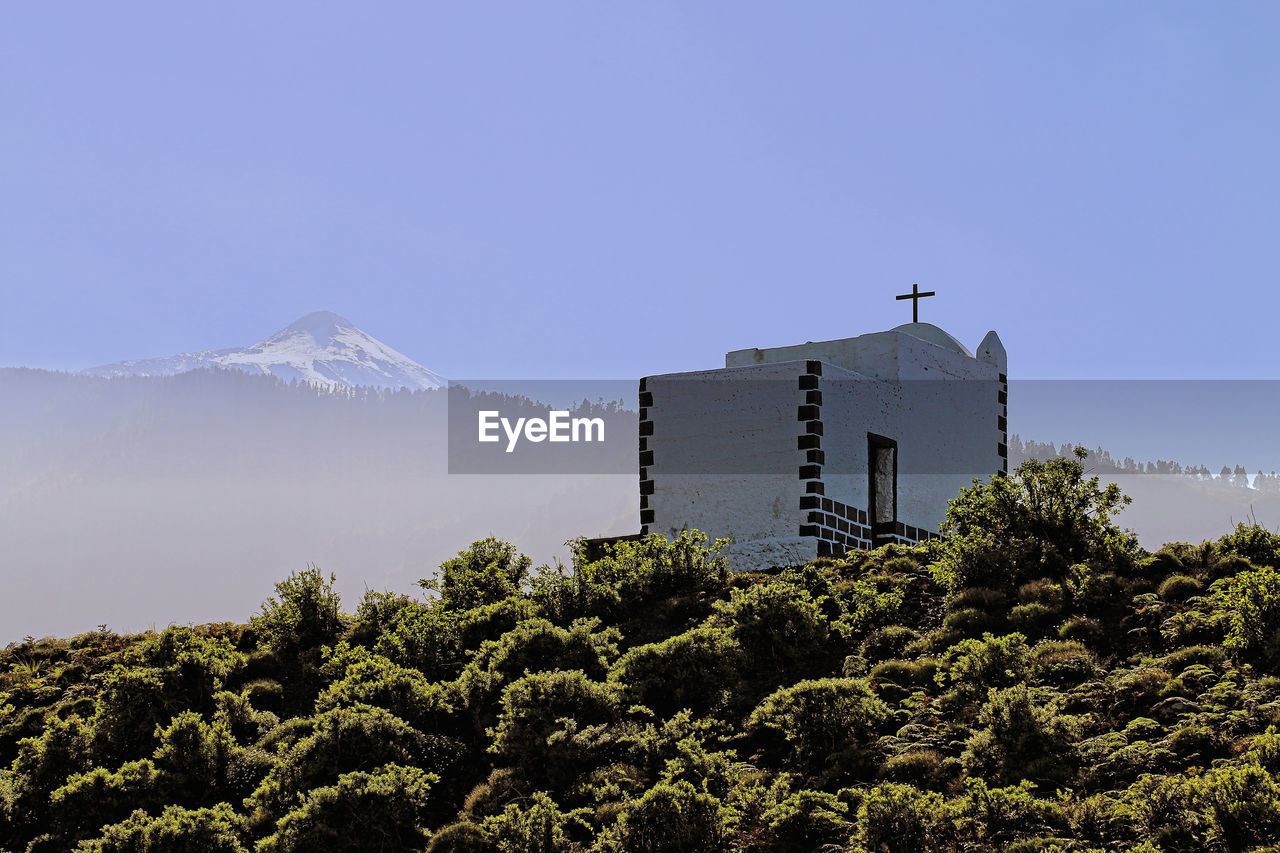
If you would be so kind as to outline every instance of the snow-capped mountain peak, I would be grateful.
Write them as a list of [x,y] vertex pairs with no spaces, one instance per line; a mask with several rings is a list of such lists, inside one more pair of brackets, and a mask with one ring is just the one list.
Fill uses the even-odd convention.
[[303,333],[311,335],[320,346],[327,346],[329,340],[335,332],[350,330],[359,331],[349,320],[335,313],[327,311],[317,311],[303,316],[268,339],[270,340],[294,333]]
[[278,332],[249,347],[189,353],[166,358],[119,362],[81,371],[86,374],[109,377],[130,376],[167,376],[203,368],[233,369],[256,374],[270,374],[285,381],[297,380],[329,387],[374,387],[388,389],[428,390],[444,387],[446,380],[361,330],[344,317],[328,311],[318,311],[304,316]]

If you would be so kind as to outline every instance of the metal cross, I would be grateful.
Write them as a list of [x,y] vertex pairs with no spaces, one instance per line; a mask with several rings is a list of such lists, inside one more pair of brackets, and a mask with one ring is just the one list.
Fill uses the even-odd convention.
[[931,291],[923,292],[918,292],[918,284],[913,283],[913,288],[910,294],[897,295],[894,299],[899,300],[912,299],[913,323],[918,323],[918,300],[922,298],[936,296],[935,292]]

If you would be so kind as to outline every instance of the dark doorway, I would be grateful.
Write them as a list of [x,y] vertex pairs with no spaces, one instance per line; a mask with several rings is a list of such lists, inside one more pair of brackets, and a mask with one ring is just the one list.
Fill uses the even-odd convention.
[[898,473],[897,442],[890,438],[868,433],[869,500],[868,513],[874,535],[892,533],[897,519],[897,479]]

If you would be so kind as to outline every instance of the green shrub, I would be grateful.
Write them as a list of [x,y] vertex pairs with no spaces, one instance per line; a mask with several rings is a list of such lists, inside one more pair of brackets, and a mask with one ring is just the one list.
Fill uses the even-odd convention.
[[281,710],[284,694],[284,687],[279,681],[272,679],[258,679],[247,683],[243,686],[242,693],[255,709],[275,711]]
[[521,596],[512,596],[494,603],[469,609],[457,617],[456,624],[457,640],[464,653],[478,650],[486,641],[495,640],[512,631],[522,622],[537,618],[541,615],[537,604],[529,598]]
[[[1011,845],[1020,840],[1028,841],[1066,827],[1066,814],[1059,804],[1038,800],[1033,793],[1035,786],[1025,780],[1005,787],[993,788],[981,779],[966,779],[964,796],[950,805],[948,812],[958,836],[969,843],[970,849],[993,850],[1011,849]],[[1038,846],[1029,846],[1023,849],[1034,850]]]
[[839,844],[848,838],[852,825],[848,820],[848,806],[832,793],[803,790],[793,793],[764,812],[762,821],[766,828],[764,841],[768,850],[780,853],[810,853],[825,846]]
[[1111,693],[1115,697],[1113,713],[1125,716],[1150,712],[1151,708],[1160,697],[1170,678],[1168,672],[1151,666],[1140,666],[1130,670],[1115,670],[1107,677],[1107,685]]
[[874,563],[879,562],[879,567],[877,571],[881,574],[892,576],[910,576],[919,574],[925,565],[924,553],[918,550],[902,553],[885,551],[882,556],[884,557],[883,561],[872,560],[873,565],[869,565],[867,569],[875,569]]
[[92,721],[94,758],[102,765],[114,765],[123,760],[149,754],[153,746],[156,727],[165,722],[182,706],[181,698],[170,690],[164,670],[154,667],[128,667],[117,664],[104,679],[95,715]]
[[433,768],[447,763],[455,750],[450,744],[424,734],[384,709],[358,705],[325,711],[308,722],[305,734],[290,745],[282,745],[278,760],[251,797],[256,821],[279,818],[295,804],[299,795],[315,788],[335,784],[341,776],[359,771],[369,772],[388,764]]
[[1094,677],[1098,672],[1093,656],[1081,643],[1073,641],[1044,641],[1036,645],[1031,651],[1030,666],[1032,677],[1041,682],[1061,687],[1079,684]]
[[1253,570],[1257,567],[1247,559],[1237,554],[1229,553],[1218,554],[1210,566],[1209,577],[1216,580],[1230,578],[1242,572]]
[[501,813],[507,804],[526,801],[536,790],[516,768],[505,767],[492,770],[484,780],[473,787],[464,800],[462,813],[468,820],[478,821],[485,817]]
[[881,766],[879,775],[886,781],[912,785],[923,790],[940,789],[946,784],[951,775],[946,766],[943,756],[934,749],[914,749],[907,752],[891,757]]
[[961,760],[966,772],[979,777],[994,785],[1007,785],[1029,780],[1039,783],[1055,783],[1071,777],[1076,761],[1075,741],[1077,737],[1076,720],[1058,714],[1060,702],[1050,695],[1019,685],[1005,690],[992,689],[979,715],[978,730],[967,742]]
[[787,745],[788,762],[809,773],[857,770],[870,761],[866,751],[889,714],[887,708],[862,679],[833,678],[805,681],[777,691],[765,699],[752,713],[747,722],[747,728],[767,731],[781,737]]
[[924,793],[911,786],[889,783],[876,786],[868,790],[858,809],[855,838],[861,850],[883,853],[915,853],[934,849],[934,843],[946,837],[946,829],[942,812],[942,798],[936,793]]
[[454,711],[455,695],[441,684],[429,682],[419,671],[399,666],[379,655],[372,655],[347,667],[342,678],[332,684],[316,698],[314,711],[319,715],[335,709],[369,706],[385,709],[423,732],[440,731],[449,728],[446,721]]
[[644,793],[640,799],[629,803],[619,813],[617,822],[608,835],[607,842],[620,853],[716,853],[723,850],[729,812],[715,797],[695,790],[689,782],[680,781],[673,783],[659,783]]
[[1028,582],[1019,587],[1017,592],[1018,600],[1024,604],[1040,604],[1054,610],[1060,610],[1066,601],[1062,585],[1049,578],[1040,578]]
[[397,609],[391,617],[390,627],[378,637],[373,646],[375,652],[402,666],[419,670],[429,681],[455,677],[462,669],[464,658],[457,617],[440,605],[412,602]]
[[903,687],[927,687],[933,683],[938,667],[937,661],[932,658],[917,661],[895,660],[885,661],[872,668],[869,676],[872,682],[887,682]]
[[1058,621],[1060,614],[1058,610],[1037,602],[1015,606],[1009,613],[1009,625],[1015,630],[1028,636],[1039,637],[1047,635]]
[[247,660],[244,654],[235,650],[226,636],[211,636],[199,630],[183,626],[172,626],[157,634],[151,635],[137,648],[137,656],[144,665],[162,670],[167,689],[176,702],[190,708],[205,711],[212,710],[212,697],[223,688],[228,678],[243,669]]
[[629,651],[618,660],[610,675],[610,680],[619,686],[629,701],[650,707],[661,715],[668,716],[686,707],[700,715],[719,709],[733,693],[747,663],[747,658],[726,628],[701,627],[657,643],[640,646]]
[[751,669],[757,679],[767,684],[775,684],[784,674],[813,669],[830,634],[830,624],[809,592],[779,580],[772,580],[745,590],[732,590],[729,600],[716,602],[712,624],[726,628],[751,663]]
[[1199,795],[1194,780],[1181,776],[1160,776],[1150,775],[1139,779],[1125,791],[1124,800],[1133,817],[1139,837],[1151,842],[1157,850],[1173,853],[1194,853],[1206,849],[1210,829],[1206,817],[1200,808]]
[[1047,836],[1021,839],[1012,842],[1003,849],[1007,853],[1074,853],[1078,849],[1067,839]]
[[602,746],[600,738],[607,725],[616,721],[619,713],[619,699],[615,686],[592,681],[582,671],[533,673],[514,681],[502,692],[502,708],[490,750],[499,755],[537,782],[545,782],[557,790],[591,768],[593,759]]
[[[449,601],[367,593],[349,631],[326,579],[312,571],[283,583],[249,630],[223,624],[122,636],[100,631],[70,642],[28,640],[0,654],[0,850],[186,851],[414,849],[461,853],[619,853],[638,850],[761,851],[1111,851],[1231,853],[1280,847],[1280,679],[1267,675],[1280,661],[1280,569],[1264,564],[1269,540],[1254,531],[1233,545],[1172,546],[1146,559],[1086,557],[1057,570],[1071,548],[1004,543],[1005,553],[1029,562],[952,588],[949,605],[919,567],[931,554],[945,576],[945,542],[724,579],[716,550],[691,533],[676,544],[657,538],[607,550],[603,558],[525,580],[515,551],[476,549],[453,565]],[[1070,508],[1026,508],[1027,515],[1073,516]],[[1011,623],[1027,631],[963,633]],[[1055,639],[1040,639],[1066,614]]]
[[439,579],[421,579],[418,584],[426,589],[438,591],[442,605],[448,610],[456,613],[497,603],[521,592],[532,562],[530,558],[517,552],[512,544],[490,537],[473,543],[469,548],[459,552],[456,557],[441,564]]
[[104,826],[122,820],[137,808],[154,808],[164,804],[167,793],[167,774],[160,773],[151,760],[129,761],[113,772],[101,767],[69,777],[65,784],[49,795],[55,814],[52,822],[58,836],[71,839],[90,836]]
[[847,655],[841,665],[840,674],[844,677],[862,677],[868,675],[868,661],[859,654]]
[[1193,596],[1198,595],[1203,587],[1200,581],[1193,577],[1183,574],[1175,574],[1167,577],[1158,588],[1158,593],[1162,599],[1174,602],[1182,602]]
[[585,836],[590,835],[590,826],[583,816],[590,811],[585,809],[569,812],[562,811],[555,801],[545,792],[536,792],[528,801],[518,804],[510,804],[499,814],[484,820],[485,836],[491,839],[502,853],[557,853],[570,849],[572,835]]
[[1124,845],[1126,850],[1136,837],[1137,831],[1133,814],[1124,802],[1112,794],[1105,793],[1072,799],[1068,805],[1068,818],[1072,836],[1093,848],[1102,849],[1108,845]]
[[727,559],[720,553],[729,540],[717,540],[707,547],[707,535],[697,530],[683,532],[671,541],[658,534],[652,534],[638,541],[622,541],[606,546],[600,559],[588,560],[585,538],[573,541],[573,570],[569,575],[558,569],[543,570],[532,582],[533,598],[553,621],[568,621],[577,616],[603,616],[632,613],[657,599],[722,588],[728,577]]
[[1046,577],[1056,581],[1066,577],[1068,568],[1076,564],[1122,568],[1132,565],[1138,553],[1136,539],[1113,524],[1112,517],[1129,501],[1114,484],[1102,486],[1098,477],[1086,479],[1079,453],[1077,459],[1027,460],[1008,476],[994,476],[988,483],[976,482],[950,503],[941,531],[945,536],[935,545],[937,558],[933,568],[939,582],[952,591],[977,585],[1012,590],[1030,581]]
[[1256,566],[1280,569],[1280,534],[1269,531],[1257,524],[1249,525],[1239,522],[1233,532],[1217,540],[1216,546],[1219,553],[1238,555]]
[[1160,697],[1165,698],[1173,696],[1195,697],[1215,686],[1219,683],[1219,678],[1213,670],[1205,666],[1197,664],[1185,669],[1163,687]]
[[936,678],[940,685],[953,687],[969,698],[982,698],[990,688],[1008,687],[1025,681],[1029,671],[1030,651],[1022,634],[1014,633],[998,638],[989,633],[980,638],[963,640],[948,649]]
[[599,619],[578,619],[567,629],[559,627],[544,619],[536,618],[523,621],[496,640],[486,642],[474,656],[469,668],[488,671],[508,680],[533,672],[567,669],[581,670],[592,678],[603,678],[617,653],[618,630],[614,629],[600,630]]
[[894,625],[880,628],[872,632],[863,642],[860,650],[863,657],[870,661],[876,661],[902,655],[908,645],[919,638],[919,633],[908,627],[901,625]]
[[1191,724],[1176,728],[1165,740],[1163,745],[1180,759],[1183,766],[1208,766],[1215,758],[1224,757],[1229,751],[1233,741],[1227,733],[1214,726]]
[[483,831],[480,827],[468,822],[458,822],[444,828],[434,835],[425,849],[425,853],[502,853]]
[[940,627],[923,635],[919,639],[909,643],[904,652],[904,657],[915,657],[944,651],[956,643],[966,638],[966,633]]
[[[870,577],[849,581],[843,581],[833,586],[815,585],[809,589],[812,595],[826,599],[825,604],[834,623],[834,628],[845,641],[851,642],[898,619],[905,596],[903,586],[891,578]],[[784,579],[792,579],[785,572]]]
[[48,720],[41,735],[21,740],[18,744],[18,754],[8,773],[0,772],[0,781],[8,791],[0,789],[5,795],[0,802],[9,827],[0,823],[0,833],[7,829],[24,832],[28,838],[46,825],[50,816],[50,794],[64,784],[68,777],[86,770],[91,766],[91,732],[78,716],[62,720],[55,717]]
[[1086,566],[1073,566],[1073,570],[1077,571],[1075,599],[1075,609],[1097,619],[1105,627],[1101,639],[1114,645],[1117,638],[1108,635],[1128,613],[1128,603],[1138,594],[1151,591],[1148,584],[1134,584],[1115,572],[1096,571]]
[[327,580],[317,568],[312,568],[294,573],[274,586],[278,597],[270,597],[262,606],[262,612],[251,620],[251,625],[261,645],[283,658],[295,658],[301,654],[335,642],[345,627],[345,620],[340,609],[340,598],[331,586],[335,578],[331,575]]
[[1274,846],[1280,839],[1280,787],[1268,771],[1256,765],[1218,767],[1206,775],[1200,786],[1200,798],[1207,812],[1211,829],[1211,837],[1219,841],[1230,851],[1242,851]]
[[416,606],[418,603],[408,596],[387,591],[380,592],[368,588],[359,603],[353,616],[350,631],[351,638],[362,645],[368,645],[389,630],[399,612],[404,608]]
[[1230,652],[1256,662],[1270,663],[1280,658],[1280,571],[1270,567],[1242,571],[1225,581],[1215,584],[1208,598],[1208,605],[1227,620],[1228,627],[1225,645]]
[[1227,661],[1227,656],[1224,650],[1216,646],[1194,645],[1179,649],[1160,659],[1160,666],[1171,674],[1176,674],[1190,666],[1199,665],[1213,668],[1222,666]]
[[208,723],[193,711],[185,711],[174,717],[172,721],[157,734],[158,746],[152,759],[158,770],[166,776],[170,802],[187,805],[196,803],[210,793],[227,787],[230,769],[239,749],[225,721],[220,718]]
[[1173,552],[1162,549],[1155,553],[1138,561],[1137,567],[1142,576],[1152,582],[1157,582],[1172,575],[1184,575],[1187,570],[1182,560]]
[[1165,773],[1181,766],[1176,755],[1160,740],[1154,737],[1148,740],[1133,735],[1128,743],[1123,745],[1088,770],[1088,783],[1095,788],[1115,788],[1131,784],[1145,775]]
[[101,828],[101,835],[93,840],[81,842],[75,849],[79,853],[245,853],[246,849],[240,841],[245,834],[244,820],[225,802],[210,808],[190,810],[168,805],[159,815],[154,817],[139,809],[123,822]]
[[1123,734],[1130,740],[1146,739],[1151,740],[1157,739],[1163,735],[1164,731],[1163,727],[1154,720],[1146,717],[1136,717],[1128,722],[1123,729]]
[[987,633],[1001,632],[1007,624],[1007,618],[1004,614],[975,608],[965,608],[951,611],[944,617],[943,624],[944,628],[960,636],[969,637],[974,637]]
[[954,612],[964,610],[977,610],[992,614],[1001,613],[1007,610],[1007,594],[1003,591],[986,587],[967,587],[956,592],[947,601],[947,612]]
[[1275,725],[1270,725],[1265,732],[1252,738],[1248,742],[1248,750],[1244,754],[1243,758],[1248,761],[1261,766],[1273,773],[1280,771],[1280,733]]
[[282,817],[272,833],[257,845],[259,853],[309,853],[320,850],[344,853],[380,853],[384,851],[417,849],[424,845],[427,836],[423,829],[431,787],[439,778],[416,768],[388,764],[370,772],[351,772],[339,776],[335,784],[305,791],[299,806]]
[[1091,647],[1099,647],[1104,637],[1104,629],[1097,619],[1086,617],[1074,617],[1063,622],[1058,631],[1059,638],[1065,640],[1075,640]]

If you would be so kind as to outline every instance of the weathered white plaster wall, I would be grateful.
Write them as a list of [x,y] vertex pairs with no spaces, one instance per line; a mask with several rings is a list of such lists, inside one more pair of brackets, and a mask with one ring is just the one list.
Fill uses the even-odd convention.
[[734,553],[777,553],[779,562],[813,558],[813,544],[799,541],[797,517],[801,487],[797,472],[801,457],[796,447],[797,378],[804,365],[791,364],[732,370],[715,370],[647,377],[646,389],[654,399],[647,413],[654,426],[648,444],[654,451],[653,464],[646,467],[646,475],[656,486],[648,501],[654,515],[649,530],[671,536],[695,527],[713,536],[735,538]]
[[975,478],[986,478],[1002,468],[998,448],[1003,436],[997,425],[999,383],[996,376],[980,379],[943,379],[909,380],[897,383],[872,380],[827,364],[820,382],[823,399],[821,414],[825,428],[823,446],[826,456],[823,474],[826,496],[855,506],[868,507],[868,432],[896,440],[898,447],[897,519],[905,524],[936,532],[944,516],[948,501]]

